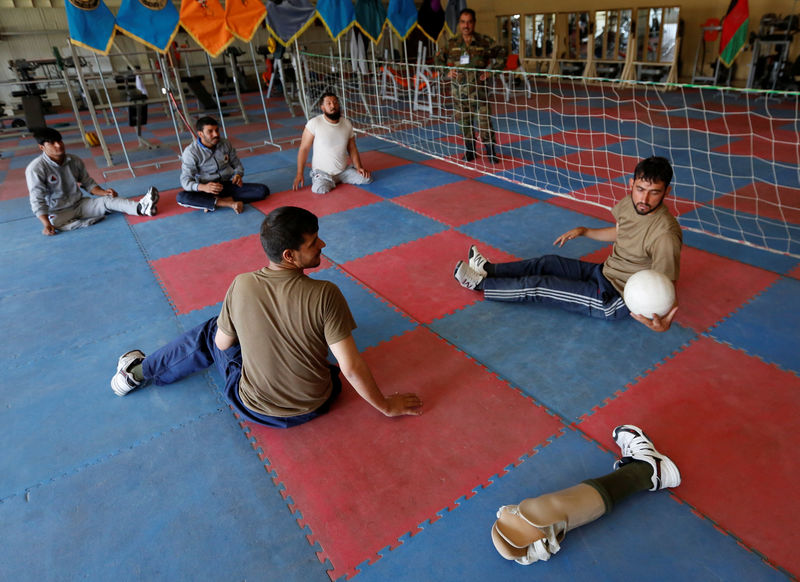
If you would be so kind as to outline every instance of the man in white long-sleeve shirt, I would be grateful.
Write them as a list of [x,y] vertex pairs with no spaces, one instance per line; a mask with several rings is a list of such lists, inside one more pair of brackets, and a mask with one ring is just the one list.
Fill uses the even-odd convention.
[[[43,224],[43,235],[54,235],[59,230],[71,230],[91,225],[101,220],[108,212],[119,212],[131,215],[154,216],[157,212],[158,190],[152,186],[140,201],[118,197],[118,193],[111,188],[103,188],[89,175],[83,162],[77,157],[67,153],[60,132],[51,128],[42,128],[33,134],[43,154],[35,159],[27,166],[25,173],[32,211]],[[83,197],[82,189],[87,192],[94,197]]]
[[215,210],[217,206],[232,208],[238,215],[243,209],[243,204],[263,200],[270,192],[268,187],[260,183],[243,183],[244,168],[230,142],[220,136],[218,122],[212,117],[202,117],[196,122],[197,139],[187,146],[182,154],[181,183],[183,190],[177,196],[177,203],[188,208],[202,209],[207,212]]

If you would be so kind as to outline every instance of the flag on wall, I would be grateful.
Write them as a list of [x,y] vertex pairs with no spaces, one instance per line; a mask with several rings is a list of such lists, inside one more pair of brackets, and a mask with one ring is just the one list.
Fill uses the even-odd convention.
[[225,17],[227,26],[230,31],[237,38],[245,42],[249,42],[254,35],[258,27],[266,16],[266,8],[261,0],[226,0],[225,5]]
[[743,48],[747,40],[749,20],[749,9],[747,0],[732,0],[722,23],[721,39],[720,44],[720,59],[725,66],[729,68]]
[[445,25],[450,36],[455,36],[459,31],[458,27],[459,15],[461,11],[467,7],[466,0],[448,0],[445,15]]
[[67,0],[65,5],[71,42],[76,45],[87,48],[105,55],[109,52],[115,33],[115,20],[114,16],[102,0]]
[[282,45],[286,46],[290,44],[306,30],[313,22],[317,13],[315,7],[307,0],[285,0],[277,2],[270,0],[267,3],[267,25],[270,31]]
[[422,31],[431,41],[436,42],[438,39],[444,26],[445,17],[445,13],[442,7],[441,0],[423,0],[418,13],[418,26]]
[[180,14],[180,24],[189,35],[212,57],[216,57],[232,42],[234,37],[226,25],[224,9],[218,0],[182,0]]
[[355,12],[353,4],[351,0],[318,0],[317,5],[317,12],[332,39],[337,40],[340,36],[348,31],[355,24]]
[[391,27],[400,38],[405,40],[416,25],[417,21],[417,11],[413,0],[389,0],[387,15],[387,19]]
[[386,10],[381,0],[357,0],[355,6],[356,24],[361,31],[375,44],[379,42],[381,38],[387,15]]
[[151,48],[161,53],[165,52],[172,42],[177,32],[179,24],[179,14],[172,1],[162,0],[123,0],[116,18],[116,26],[120,31]]

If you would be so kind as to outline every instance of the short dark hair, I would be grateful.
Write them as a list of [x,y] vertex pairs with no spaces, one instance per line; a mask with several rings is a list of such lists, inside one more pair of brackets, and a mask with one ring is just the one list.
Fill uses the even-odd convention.
[[206,126],[211,125],[219,126],[218,121],[212,117],[208,116],[204,116],[197,120],[196,125],[196,131],[201,132]]
[[673,176],[673,170],[669,160],[663,157],[656,156],[652,156],[641,160],[637,165],[634,171],[634,180],[642,179],[650,183],[663,182],[665,188],[669,187]]
[[471,16],[473,21],[473,22],[477,22],[476,13],[473,9],[469,8],[463,8],[459,13],[459,19],[460,21],[462,15],[467,14]]
[[318,218],[311,212],[302,208],[290,206],[282,206],[269,213],[262,222],[260,233],[261,243],[268,258],[275,263],[279,263],[283,260],[282,255],[285,250],[298,250],[302,244],[305,235],[317,233],[319,229]]
[[38,128],[33,131],[33,136],[39,145],[49,142],[51,143],[63,141],[61,133],[53,128],[46,127],[42,128]]
[[337,95],[333,92],[328,90],[329,91],[326,91],[321,95],[319,101],[321,105],[324,100],[324,99],[328,97],[332,97],[339,101],[339,99]]

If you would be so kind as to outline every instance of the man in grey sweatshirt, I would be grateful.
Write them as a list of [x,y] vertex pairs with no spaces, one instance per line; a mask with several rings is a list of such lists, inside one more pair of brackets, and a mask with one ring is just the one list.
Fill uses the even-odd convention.
[[183,206],[213,212],[218,206],[232,208],[238,215],[243,209],[243,204],[263,200],[270,192],[266,185],[254,183],[243,183],[244,168],[231,143],[220,135],[217,121],[210,117],[202,117],[196,122],[197,139],[187,146],[182,154],[181,183],[183,190],[177,196],[177,203]]
[[[27,165],[25,173],[32,211],[43,224],[43,235],[54,235],[59,230],[71,230],[91,225],[101,220],[108,212],[119,212],[131,215],[153,216],[157,213],[158,189],[151,187],[142,199],[137,202],[131,199],[119,198],[117,192],[111,188],[103,188],[89,175],[83,162],[77,157],[66,153],[61,133],[51,127],[35,130],[34,135],[42,154]],[[82,189],[94,196],[83,197]]]

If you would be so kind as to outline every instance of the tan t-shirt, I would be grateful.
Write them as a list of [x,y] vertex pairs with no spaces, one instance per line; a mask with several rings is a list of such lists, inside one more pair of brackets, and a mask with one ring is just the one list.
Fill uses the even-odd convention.
[[239,391],[242,402],[253,411],[271,416],[286,417],[307,413],[321,406],[331,394],[332,386],[327,360],[328,346],[347,338],[356,325],[345,299],[336,285],[327,281],[314,280],[295,270],[272,270],[265,268],[236,276],[227,293],[218,319],[218,327],[226,334],[237,337],[241,347],[243,363]]
[[629,277],[638,271],[652,269],[661,272],[674,282],[678,280],[680,269],[680,255],[682,244],[682,231],[677,221],[663,204],[647,215],[640,215],[636,212],[630,194],[613,207],[612,212],[617,224],[617,237],[611,254],[604,264],[603,273],[621,295]]

